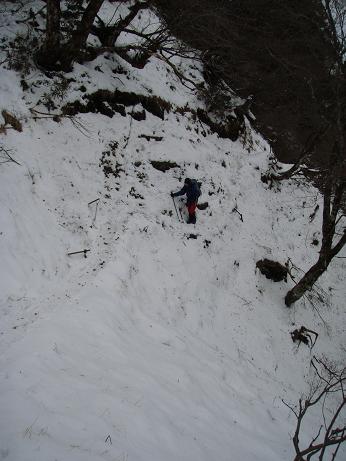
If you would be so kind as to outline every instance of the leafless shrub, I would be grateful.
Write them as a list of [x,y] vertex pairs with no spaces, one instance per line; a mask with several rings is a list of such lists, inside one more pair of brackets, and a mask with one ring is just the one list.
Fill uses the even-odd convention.
[[33,62],[32,60],[33,52],[37,46],[37,38],[32,35],[29,28],[28,33],[24,34],[17,34],[13,41],[10,44],[7,51],[7,57],[6,61],[9,68],[19,73],[23,76],[25,76],[29,74],[33,67]]
[[[340,369],[325,359],[312,358],[311,365],[313,372],[313,378],[310,384],[310,388],[307,396],[302,396],[299,400],[298,404],[294,406],[283,401],[296,417],[296,427],[292,439],[296,455],[295,454],[294,461],[307,461],[312,459],[336,461],[341,444],[346,441],[346,416],[345,412],[346,404],[346,368]],[[309,429],[307,421],[309,413],[318,408],[320,415],[320,424],[319,428],[315,428],[314,434],[308,446],[302,446],[300,439],[303,435],[304,429]]]
[[90,137],[90,132],[88,128],[74,115],[65,114],[64,112],[58,113],[54,113],[48,112],[48,113],[40,111],[34,108],[29,108],[32,115],[33,120],[44,119],[51,119],[57,123],[60,123],[63,118],[70,120],[74,127],[82,134],[87,137]]

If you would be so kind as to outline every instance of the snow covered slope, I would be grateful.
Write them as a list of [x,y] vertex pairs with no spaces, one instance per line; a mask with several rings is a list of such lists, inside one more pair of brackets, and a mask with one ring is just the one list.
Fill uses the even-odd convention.
[[[320,334],[312,353],[338,360],[345,359],[345,259],[336,259],[318,284],[328,304],[318,305],[319,313],[303,300],[288,311],[282,299],[293,282],[272,283],[256,270],[256,261],[265,257],[283,262],[289,258],[304,271],[316,260],[318,248],[311,241],[319,236],[321,213],[310,223],[309,216],[321,198],[312,186],[282,183],[279,190],[270,190],[260,179],[267,168],[270,154],[268,145],[248,126],[248,139],[232,142],[202,129],[190,114],[166,113],[163,121],[146,111],[146,120],[138,121],[131,117],[132,107],[127,107],[127,117],[87,113],[76,117],[78,126],[65,117],[59,122],[44,117],[34,120],[29,110],[47,88],[45,75],[31,75],[37,86],[23,93],[17,74],[0,67],[0,107],[16,114],[24,125],[22,134],[10,129],[0,137],[0,145],[9,150],[20,164],[6,163],[0,164],[0,244],[1,248],[0,307],[0,458],[12,461],[132,461],[289,460],[293,458],[292,436],[295,420],[281,400],[295,402],[306,389],[311,355],[309,348],[292,344],[289,331],[304,324]],[[163,63],[153,59],[150,65],[140,71],[117,59],[128,72],[126,81],[111,80],[111,61],[100,59],[84,66],[77,65],[71,75],[74,79],[64,103],[82,97],[77,88],[84,84],[89,92],[105,87],[161,96],[174,104],[196,107],[202,103],[170,76]],[[199,212],[194,227],[178,221],[169,192],[180,188],[185,176],[203,181],[201,202],[209,203],[208,209]],[[171,161],[179,165],[165,172],[155,169],[150,161]],[[118,173],[105,175],[105,164]],[[84,249],[91,250],[86,254],[66,255]],[[306,442],[313,431],[306,427]],[[161,141],[143,136],[163,137]]]

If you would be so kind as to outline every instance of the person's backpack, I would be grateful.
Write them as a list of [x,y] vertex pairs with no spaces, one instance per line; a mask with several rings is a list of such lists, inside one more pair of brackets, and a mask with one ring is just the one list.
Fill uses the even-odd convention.
[[197,181],[196,182],[198,190],[198,198],[201,194],[201,189],[202,183]]
[[200,197],[201,193],[201,187],[202,183],[201,183],[196,180],[193,180],[191,181],[196,198],[197,200]]

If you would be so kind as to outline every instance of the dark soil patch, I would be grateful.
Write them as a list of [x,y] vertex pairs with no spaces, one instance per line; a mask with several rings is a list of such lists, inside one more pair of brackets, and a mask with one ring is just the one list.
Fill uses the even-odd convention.
[[135,198],[138,199],[144,199],[144,198],[141,194],[137,193],[134,187],[131,187],[130,192],[129,190],[129,195],[130,195]]
[[177,163],[169,161],[150,161],[151,165],[156,169],[162,172],[165,172],[173,168],[179,168],[179,166]]
[[110,149],[103,152],[100,161],[99,165],[103,170],[104,173],[107,178],[111,175],[118,179],[121,173],[124,173],[124,169],[123,169],[121,164],[115,159],[116,153],[118,146],[117,142],[113,142],[109,144]]
[[163,137],[162,136],[146,135],[142,134],[137,136],[140,138],[143,138],[147,140],[148,141],[153,140],[158,141],[162,141],[163,139]]

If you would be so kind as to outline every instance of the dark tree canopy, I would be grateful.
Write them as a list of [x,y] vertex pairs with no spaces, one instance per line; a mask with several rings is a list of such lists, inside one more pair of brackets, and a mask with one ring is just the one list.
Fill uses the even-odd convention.
[[204,52],[210,79],[220,77],[225,78],[233,89],[244,97],[253,96],[253,104],[251,108],[257,119],[258,128],[270,141],[275,153],[279,159],[293,162],[298,158],[308,139],[327,125],[331,125],[327,135],[320,138],[313,150],[320,161],[330,155],[330,140],[335,138],[333,128],[335,117],[333,110],[334,87],[331,71],[334,58],[334,50],[330,32],[326,25],[325,14],[320,0],[244,0],[158,0],[156,3],[169,24],[179,36]]

